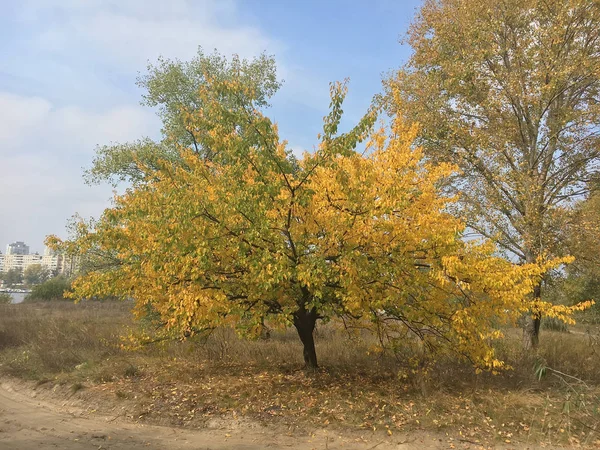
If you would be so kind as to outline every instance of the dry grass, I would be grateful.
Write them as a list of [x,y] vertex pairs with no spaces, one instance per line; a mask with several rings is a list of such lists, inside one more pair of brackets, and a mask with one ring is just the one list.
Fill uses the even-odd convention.
[[[374,337],[364,334],[359,338],[350,336],[334,324],[319,327],[316,337],[322,370],[311,374],[301,370],[301,346],[293,330],[273,332],[269,340],[245,341],[230,330],[219,329],[206,339],[197,338],[186,342],[167,342],[134,351],[123,351],[120,338],[132,324],[128,305],[123,303],[85,303],[77,305],[58,302],[40,304],[0,305],[0,372],[19,377],[70,384],[73,389],[109,393],[113,402],[128,404],[135,416],[151,421],[181,425],[202,423],[222,417],[248,417],[254,420],[282,423],[292,427],[332,426],[393,431],[422,428],[455,434],[467,442],[489,443],[511,441],[534,443],[593,444],[598,440],[600,379],[599,334],[581,329],[571,333],[544,331],[537,355],[522,355],[519,332],[509,332],[509,337],[498,345],[498,352],[514,369],[498,375],[475,374],[471,367],[450,357],[439,360],[426,373],[411,370],[401,357],[371,352]],[[536,377],[535,368],[546,367],[541,380]]]
[[61,302],[51,303],[46,302],[14,305],[0,305],[0,369],[5,373],[25,378],[40,379],[64,372],[72,372],[81,364],[92,365],[120,355],[119,344],[120,337],[126,325],[130,323],[128,304],[118,304],[90,303],[76,305],[71,303]]

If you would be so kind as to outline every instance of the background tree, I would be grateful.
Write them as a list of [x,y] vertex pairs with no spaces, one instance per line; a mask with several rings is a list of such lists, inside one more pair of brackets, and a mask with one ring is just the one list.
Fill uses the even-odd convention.
[[142,181],[144,174],[139,168],[139,162],[156,167],[159,160],[167,160],[176,163],[179,159],[178,147],[190,148],[199,158],[213,159],[214,153],[209,134],[210,130],[191,130],[183,117],[187,113],[202,110],[204,100],[198,95],[199,89],[217,80],[224,83],[234,81],[243,83],[248,89],[248,94],[240,92],[240,96],[231,96],[229,91],[224,90],[217,96],[219,102],[233,114],[243,110],[251,110],[267,107],[269,100],[279,88],[281,84],[277,79],[275,62],[273,58],[264,54],[251,60],[241,59],[235,55],[229,60],[216,52],[206,55],[200,47],[196,56],[189,61],[171,60],[160,57],[156,64],[150,64],[145,75],[139,77],[137,83],[146,92],[143,96],[142,105],[158,109],[158,115],[162,122],[162,140],[157,143],[146,137],[138,141],[98,147],[92,167],[86,171],[86,180],[90,183],[111,182],[115,185],[121,181],[137,184]]
[[[459,212],[469,218],[468,226],[479,234],[493,239],[509,256],[526,263],[547,255],[555,245],[559,231],[564,225],[557,211],[586,192],[586,184],[593,172],[597,172],[600,152],[599,130],[600,118],[600,3],[591,0],[427,0],[409,31],[407,40],[414,52],[408,63],[388,81],[388,106],[421,126],[418,143],[424,146],[427,158],[456,163],[462,171],[450,187],[460,193]],[[537,346],[541,313],[532,302],[531,321],[526,328],[526,345]],[[534,298],[541,297],[541,282],[534,291]]]
[[[575,208],[566,212],[567,216],[566,226],[561,231],[561,251],[575,256],[575,261],[567,267],[564,273],[553,286],[554,294],[561,303],[570,304],[591,299],[598,301],[600,296],[600,192],[596,184],[589,197],[577,204]],[[596,314],[599,309],[595,308]]]
[[10,288],[22,284],[23,280],[23,272],[19,269],[11,269],[4,273],[2,277],[6,286]]
[[24,270],[23,275],[24,282],[29,286],[41,284],[45,281],[50,277],[50,273],[48,269],[44,267],[40,264],[31,264]]
[[70,289],[71,284],[68,278],[62,275],[60,276],[54,277],[40,284],[33,286],[32,290],[33,291],[26,296],[26,301],[34,301],[39,300],[43,301],[62,300],[66,300],[66,296]]
[[[445,211],[451,199],[439,194],[439,183],[454,170],[450,164],[433,165],[422,160],[422,151],[412,146],[415,130],[395,119],[392,129],[371,132],[376,112],[371,111],[348,133],[338,134],[345,88],[340,83],[332,86],[332,110],[325,119],[321,142],[316,152],[296,161],[280,139],[275,125],[257,110],[241,109],[233,111],[221,101],[224,96],[252,98],[256,93],[242,80],[214,80],[199,89],[202,108],[186,115],[186,128],[209,134],[214,158],[198,158],[195,152],[182,145],[179,165],[164,160],[158,168],[140,164],[144,182],[116,199],[114,208],[106,210],[93,229],[80,222],[77,241],[63,243],[52,237],[47,243],[64,251],[98,249],[115,254],[120,262],[102,270],[92,270],[74,280],[72,297],[112,296],[135,299],[137,315],[146,316],[148,306],[158,313],[166,329],[187,336],[229,324],[247,333],[256,333],[265,319],[281,326],[294,326],[302,343],[305,365],[311,369],[318,365],[313,333],[317,321],[339,316],[386,326],[398,340],[419,339],[430,350],[455,352],[472,360],[478,367],[498,368],[490,341],[502,335],[492,324],[510,321],[527,306],[523,300],[546,267],[533,264],[518,266],[490,255],[493,250],[488,244],[466,243],[461,239],[462,222]],[[567,321],[572,309],[540,305],[545,311]],[[355,146],[369,136],[368,153],[356,153]]]

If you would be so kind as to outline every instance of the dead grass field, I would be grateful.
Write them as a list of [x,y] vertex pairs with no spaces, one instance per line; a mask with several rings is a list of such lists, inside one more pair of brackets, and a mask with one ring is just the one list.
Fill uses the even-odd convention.
[[[122,336],[140,325],[132,322],[128,303],[82,303],[52,302],[0,306],[0,374],[37,381],[39,385],[61,387],[73,393],[80,391],[103,399],[105,405],[118,406],[131,418],[152,423],[199,427],[212,421],[230,418],[276,424],[291,430],[307,430],[323,426],[341,430],[382,430],[387,434],[418,430],[439,433],[458,446],[481,445],[562,445],[591,447],[600,445],[598,430],[600,423],[600,345],[597,332],[580,327],[567,333],[544,330],[538,355],[522,355],[518,330],[508,332],[509,337],[498,345],[498,351],[514,369],[498,374],[476,374],[470,366],[453,358],[442,359],[426,374],[412,371],[406,363],[409,354],[394,355],[372,351],[373,338],[366,335],[351,336],[334,323],[319,328],[316,336],[321,368],[317,373],[302,372],[301,347],[294,330],[272,333],[270,339],[253,341],[240,339],[231,330],[219,329],[206,339],[154,344],[135,351],[121,349]],[[536,375],[534,368],[542,360],[547,368],[541,381]]]

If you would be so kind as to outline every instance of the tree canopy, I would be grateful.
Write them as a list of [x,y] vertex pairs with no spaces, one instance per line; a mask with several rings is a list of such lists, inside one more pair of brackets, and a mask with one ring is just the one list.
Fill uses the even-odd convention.
[[[564,223],[561,209],[587,192],[587,183],[597,170],[600,159],[600,30],[600,3],[590,0],[427,0],[409,31],[407,41],[414,51],[408,63],[388,80],[387,105],[393,113],[401,114],[407,121],[421,124],[417,143],[423,146],[428,159],[456,163],[461,171],[449,185],[453,191],[459,193],[458,214],[467,218],[470,229],[493,240],[512,258],[528,263],[551,254]],[[531,344],[536,345],[540,314],[534,311],[530,331]],[[534,296],[541,295],[539,285]]]
[[561,250],[574,256],[575,261],[566,268],[564,276],[559,279],[554,291],[561,303],[570,304],[591,299],[600,299],[600,193],[596,186],[590,196],[576,205],[576,207],[565,212],[567,224],[561,231],[560,238]]
[[179,161],[178,145],[191,149],[198,157],[210,159],[214,158],[214,151],[206,134],[201,132],[211,130],[192,130],[184,119],[183,112],[192,112],[201,110],[203,106],[203,99],[197,95],[199,89],[204,88],[215,80],[222,82],[240,80],[248,89],[247,93],[237,92],[238,96],[232,96],[230,91],[222,91],[215,96],[223,106],[232,112],[262,108],[269,106],[269,100],[279,89],[281,82],[277,79],[275,62],[273,58],[264,54],[250,60],[242,59],[235,55],[230,60],[218,53],[206,54],[199,48],[196,56],[188,61],[172,60],[160,57],[156,64],[148,64],[147,73],[139,77],[137,83],[145,92],[141,105],[157,109],[158,115],[162,122],[162,139],[157,142],[145,137],[137,141],[99,146],[91,168],[86,171],[85,178],[90,183],[111,182],[115,185],[120,182],[137,183],[143,181],[144,175],[139,163],[156,166],[160,160],[168,160],[174,163]]
[[[47,243],[68,253],[98,251],[111,254],[117,263],[87,270],[73,282],[72,298],[88,298],[107,295],[135,299],[137,315],[145,315],[149,307],[158,313],[166,331],[188,336],[228,324],[246,333],[256,333],[265,319],[284,327],[294,325],[303,344],[306,367],[318,366],[313,334],[316,321],[338,316],[387,328],[394,339],[418,340],[432,351],[455,352],[483,368],[493,369],[503,365],[494,355],[490,340],[501,336],[496,324],[511,321],[532,305],[526,300],[537,280],[554,263],[538,262],[518,266],[493,255],[494,247],[487,242],[465,242],[462,238],[464,223],[446,211],[454,199],[442,194],[440,187],[456,168],[450,163],[433,164],[423,158],[423,150],[413,145],[417,127],[407,126],[398,115],[389,128],[375,128],[376,110],[370,110],[348,133],[338,133],[346,87],[340,83],[331,86],[331,112],[326,116],[317,151],[295,158],[280,138],[276,126],[256,108],[230,108],[221,98],[257,98],[258,92],[242,78],[224,79],[212,78],[198,90],[200,108],[184,112],[185,126],[211,149],[212,158],[200,158],[188,145],[178,144],[179,161],[163,159],[154,164],[137,163],[143,182],[115,199],[115,204],[91,227],[80,221],[75,239],[63,242],[52,236]],[[574,308],[538,303],[538,309],[567,321]],[[356,152],[356,144],[366,140],[366,151]]]

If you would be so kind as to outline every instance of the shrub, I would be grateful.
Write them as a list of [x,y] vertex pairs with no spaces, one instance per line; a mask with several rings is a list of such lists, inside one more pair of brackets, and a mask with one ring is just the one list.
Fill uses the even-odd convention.
[[12,296],[8,293],[0,292],[0,304],[10,304],[12,301]]
[[48,301],[53,300],[65,300],[65,295],[68,290],[70,290],[70,280],[63,276],[57,276],[39,285],[33,287],[32,291],[26,298],[27,301],[38,300]]

